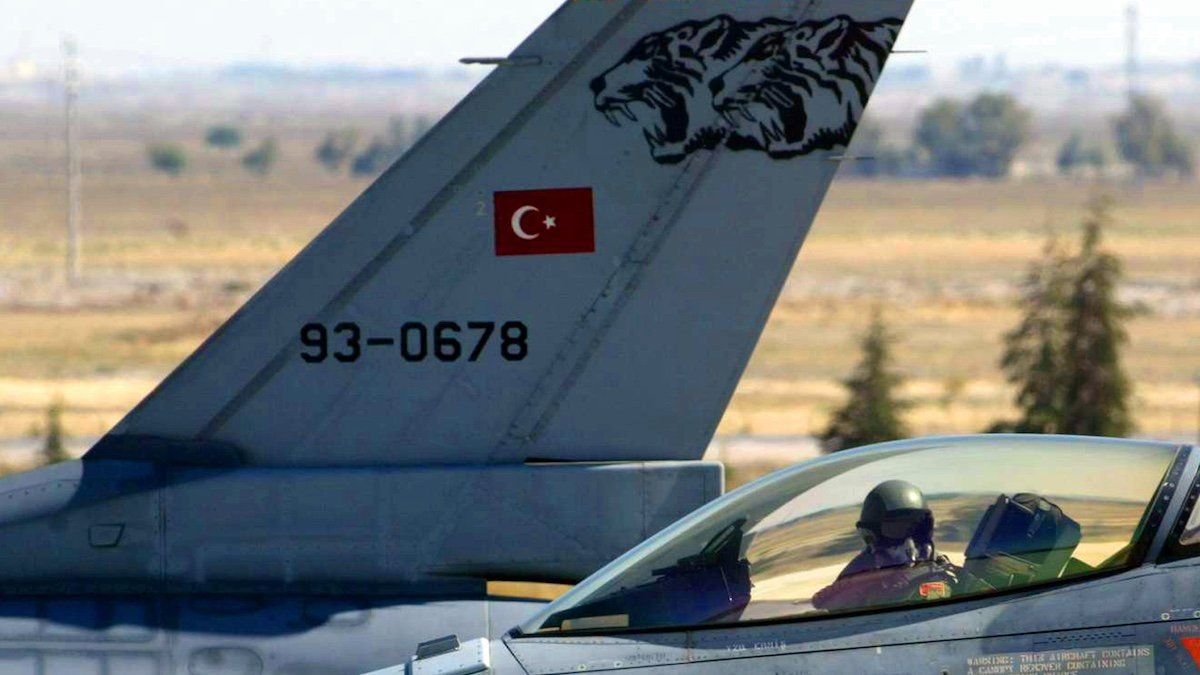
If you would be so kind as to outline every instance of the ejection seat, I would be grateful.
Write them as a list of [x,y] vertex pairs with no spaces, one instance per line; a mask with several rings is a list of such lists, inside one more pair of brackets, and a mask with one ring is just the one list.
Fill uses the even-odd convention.
[[1085,564],[1072,557],[1081,540],[1081,526],[1055,504],[1035,494],[1021,493],[1011,497],[1002,494],[985,512],[966,550],[964,568],[970,592],[1007,588],[1051,581],[1073,572],[1074,568]]

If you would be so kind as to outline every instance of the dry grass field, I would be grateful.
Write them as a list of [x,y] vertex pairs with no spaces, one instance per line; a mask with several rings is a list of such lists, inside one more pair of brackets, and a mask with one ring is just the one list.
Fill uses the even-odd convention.
[[[1195,184],[1158,183],[1106,187],[1065,181],[975,182],[868,182],[839,179],[835,184],[719,432],[726,435],[808,435],[819,431],[842,396],[838,383],[857,359],[856,343],[872,305],[881,304],[899,339],[896,364],[907,378],[904,394],[914,403],[907,417],[914,434],[978,431],[1009,412],[1010,393],[996,368],[1003,333],[1017,321],[1015,286],[1051,231],[1071,239],[1088,197],[1101,189],[1117,198],[1116,220],[1107,241],[1127,264],[1123,296],[1138,307],[1125,360],[1136,385],[1134,405],[1141,436],[1184,437],[1195,433],[1200,349],[1200,191]],[[201,147],[202,126],[192,119],[149,131],[128,120],[90,131],[85,160],[86,284],[67,290],[61,279],[64,208],[59,146],[32,121],[0,128],[0,443],[38,435],[49,402],[62,400],[68,433],[86,438],[101,434],[369,183],[325,171],[311,159],[325,121],[281,119],[249,125],[251,143],[271,133],[280,139],[283,158],[268,178],[250,177],[238,164],[236,154]],[[192,157],[188,170],[176,179],[153,173],[144,165],[144,144],[151,139],[182,141]]]
[[1108,245],[1124,259],[1127,274],[1122,296],[1140,310],[1130,322],[1127,367],[1137,386],[1134,405],[1142,434],[1153,436],[1182,436],[1195,429],[1196,382],[1200,366],[1200,196],[1194,185],[1160,184],[1126,188],[1064,182],[872,183],[839,181],[815,225],[722,429],[771,434],[817,432],[842,394],[836,383],[858,358],[854,347],[872,304],[881,303],[900,340],[897,351],[899,367],[908,378],[906,394],[914,405],[908,419],[917,434],[978,431],[1006,413],[1010,394],[996,368],[1003,334],[1017,322],[1016,284],[1051,232],[1067,241],[1074,239],[1083,204],[1099,190],[1115,196],[1118,206]]

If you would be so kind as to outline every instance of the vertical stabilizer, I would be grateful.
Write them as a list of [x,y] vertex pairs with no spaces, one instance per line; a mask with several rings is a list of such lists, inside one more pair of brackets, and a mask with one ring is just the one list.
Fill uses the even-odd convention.
[[580,1],[567,2],[409,153],[392,167],[103,440],[96,455],[137,447],[144,437],[210,442],[238,448],[247,462],[263,465],[344,465],[519,462],[531,458],[562,460],[695,459],[702,454],[740,377],[909,10],[910,0],[662,0]]

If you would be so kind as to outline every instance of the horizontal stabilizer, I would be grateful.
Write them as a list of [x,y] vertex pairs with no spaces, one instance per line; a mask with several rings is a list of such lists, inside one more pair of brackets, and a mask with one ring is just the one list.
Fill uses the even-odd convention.
[[674,0],[580,1],[567,2],[411,151],[394,165],[111,432],[108,447],[121,437],[148,437],[230,446],[246,464],[281,466],[368,465],[696,459],[704,452],[765,324],[838,164],[901,28],[911,0]]

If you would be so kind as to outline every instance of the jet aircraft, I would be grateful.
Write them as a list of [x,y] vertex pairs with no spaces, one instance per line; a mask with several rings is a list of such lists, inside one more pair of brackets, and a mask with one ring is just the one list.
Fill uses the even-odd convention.
[[1191,447],[1157,442],[1060,437],[996,435],[904,441],[840,453],[784,470],[724,496],[664,530],[599,571],[495,642],[430,641],[404,668],[413,673],[480,672],[534,674],[579,672],[732,673],[925,673],[980,675],[1004,673],[1103,674],[1196,673],[1200,668],[1200,486],[1200,456]]
[[[1151,672],[1189,669],[1195,585],[1186,560],[1192,540],[1176,529],[1190,508],[1193,459],[1178,447],[1103,444],[1078,465],[1053,459],[1079,453],[1045,440],[1046,456],[1013,438],[1004,448],[1045,480],[989,482],[1000,463],[962,465],[980,445],[966,441],[962,453],[889,449],[822,460],[688,515],[723,492],[721,467],[701,460],[904,23],[911,0],[577,0],[564,4],[443,119],[82,458],[0,480],[0,673],[360,673],[398,665],[422,672],[519,668],[532,673],[637,667],[906,672],[1002,672],[1080,649],[1103,648],[1096,662]],[[912,504],[875,523],[881,534],[921,526],[899,549],[874,553],[849,515],[876,487],[875,502]],[[648,538],[647,542],[551,605],[489,594],[489,581],[577,583]],[[891,595],[856,585],[857,571],[888,576],[876,557],[929,566],[913,594],[901,585]],[[1034,534],[1063,531],[1049,555],[1005,546],[1023,512]],[[818,485],[866,476],[833,501]],[[996,524],[973,548],[961,542],[983,522]],[[420,642],[450,634],[482,638],[454,649],[454,640]],[[1155,488],[1149,476],[1161,468],[1169,480]],[[1079,473],[1077,486],[1054,481]]]

